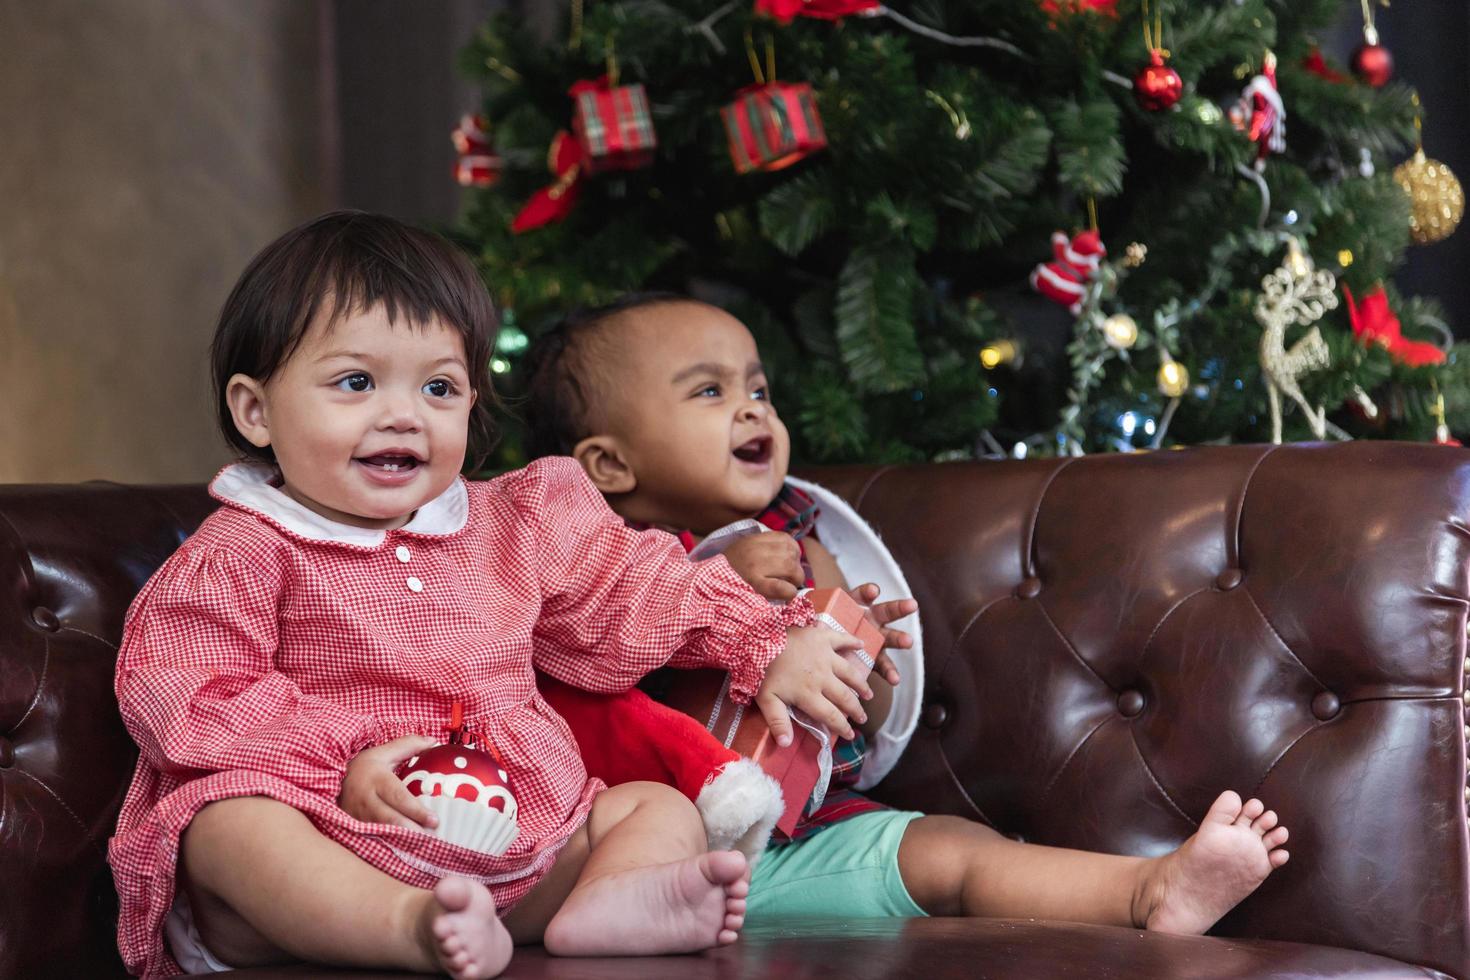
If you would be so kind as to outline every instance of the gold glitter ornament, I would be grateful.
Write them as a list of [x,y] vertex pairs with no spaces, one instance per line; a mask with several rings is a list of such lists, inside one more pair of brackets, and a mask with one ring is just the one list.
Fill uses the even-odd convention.
[[1416,244],[1429,244],[1440,241],[1453,233],[1464,215],[1464,194],[1460,183],[1448,166],[1441,162],[1427,157],[1420,147],[1411,158],[1394,169],[1393,176],[1411,199],[1410,234]]
[[1137,341],[1139,334],[1139,329],[1135,319],[1125,313],[1117,313],[1106,318],[1103,322],[1101,327],[1106,343],[1111,347],[1117,350],[1127,350],[1132,348]]

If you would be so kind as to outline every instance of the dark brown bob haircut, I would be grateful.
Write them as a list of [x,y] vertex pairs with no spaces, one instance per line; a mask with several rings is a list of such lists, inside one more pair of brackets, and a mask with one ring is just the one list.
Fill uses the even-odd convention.
[[383,306],[391,325],[401,318],[420,330],[436,319],[459,333],[464,343],[470,382],[478,397],[470,413],[466,463],[471,470],[482,468],[494,445],[496,397],[490,383],[489,367],[499,323],[492,302],[476,268],[462,251],[442,237],[385,216],[353,211],[335,211],[316,218],[289,231],[260,251],[250,262],[224,304],[211,346],[211,367],[219,427],[228,442],[244,457],[275,462],[272,449],[253,446],[236,429],[225,395],[229,378],[240,373],[262,382],[269,380],[294,353],[319,311],[327,310],[334,320]]

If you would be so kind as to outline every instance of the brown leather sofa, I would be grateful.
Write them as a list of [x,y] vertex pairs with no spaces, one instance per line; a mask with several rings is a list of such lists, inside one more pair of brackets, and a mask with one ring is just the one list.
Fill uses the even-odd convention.
[[[924,607],[928,677],[922,726],[879,795],[894,804],[979,818],[1030,841],[1137,854],[1159,854],[1183,840],[1221,787],[1263,797],[1290,827],[1292,860],[1203,939],[1036,920],[803,921],[751,932],[736,946],[695,957],[593,961],[552,960],[536,949],[519,952],[509,976],[706,977],[1381,977],[1470,975],[1470,874],[1467,870],[1465,666],[1470,569],[1470,454],[1439,447],[1357,442],[1329,447],[1232,447],[1084,459],[832,470],[812,475],[853,501],[893,547]],[[200,487],[0,486],[0,977],[106,977],[122,973],[114,948],[115,901],[103,852],[136,756],[111,699],[113,662],[124,611],[140,585],[212,507]],[[244,971],[257,977],[310,971]]]

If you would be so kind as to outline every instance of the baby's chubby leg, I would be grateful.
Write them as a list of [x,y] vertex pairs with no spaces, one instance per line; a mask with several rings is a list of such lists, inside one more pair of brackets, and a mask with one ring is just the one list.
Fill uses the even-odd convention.
[[899,849],[898,861],[903,882],[916,902],[930,914],[1045,918],[1136,927],[1165,932],[1201,934],[1287,860],[1287,831],[1258,800],[1244,801],[1229,790],[1214,801],[1196,833],[1172,853],[1156,858],[1128,857],[1013,842],[982,825],[955,817],[924,817],[911,822]]
[[675,789],[659,784],[633,781],[605,790],[595,801],[589,820],[567,845],[550,874],[506,916],[506,925],[518,942],[543,941],[549,953],[566,956],[631,955],[691,952],[734,942],[744,920],[750,873],[744,856],[734,851],[707,852],[704,827],[693,804]]
[[[244,797],[214,802],[196,814],[181,842],[182,877],[204,945],[226,964],[243,967],[299,960],[328,964],[444,972],[459,980],[498,976],[510,959],[512,942],[485,887],[458,877],[445,879],[432,891],[414,888],[384,874],[318,832],[305,816],[281,802],[262,797]],[[249,868],[242,866],[242,855],[249,855]]]

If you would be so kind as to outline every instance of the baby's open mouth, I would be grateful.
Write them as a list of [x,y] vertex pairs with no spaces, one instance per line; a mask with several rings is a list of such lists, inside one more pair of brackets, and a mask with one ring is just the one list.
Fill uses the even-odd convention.
[[769,462],[772,456],[773,440],[771,436],[761,436],[752,439],[735,448],[732,452],[735,457],[743,461],[757,464]]
[[386,472],[396,472],[413,469],[420,465],[420,460],[411,455],[385,453],[372,456],[357,458],[359,463],[380,469]]

